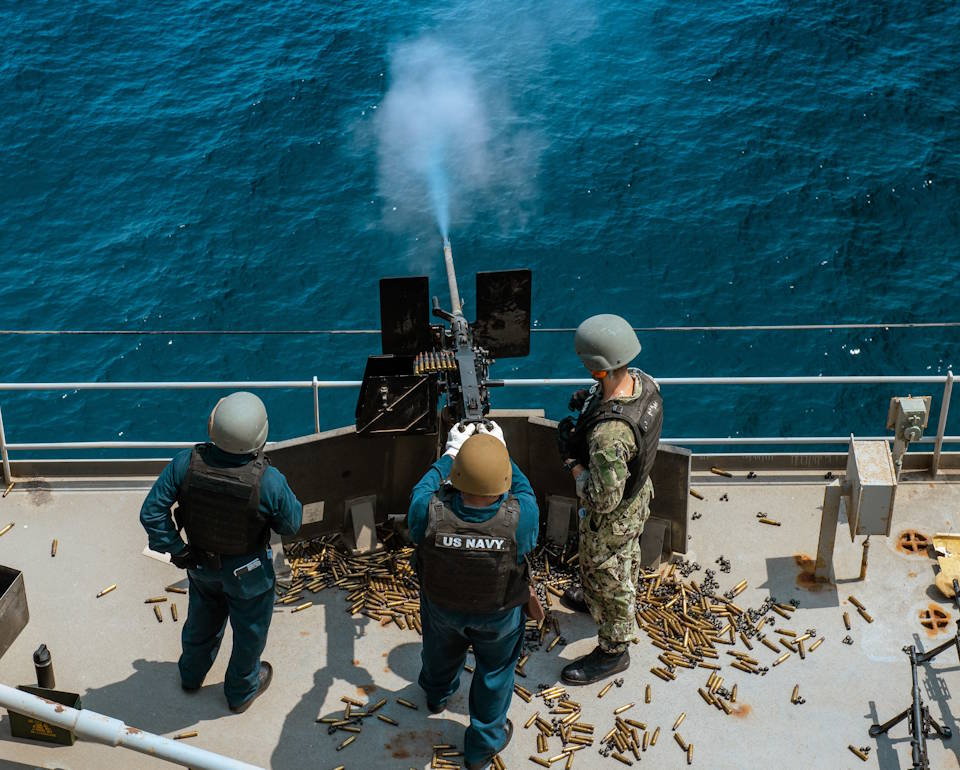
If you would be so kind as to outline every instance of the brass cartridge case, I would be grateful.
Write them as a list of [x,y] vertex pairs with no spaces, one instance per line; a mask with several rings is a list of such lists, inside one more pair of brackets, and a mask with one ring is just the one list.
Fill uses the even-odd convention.
[[181,740],[195,737],[199,734],[197,730],[190,731],[185,731],[173,736],[173,740]]
[[681,724],[682,724],[686,717],[686,712],[681,712],[673,725],[672,730],[676,731]]
[[824,637],[820,637],[812,643],[809,649],[809,653],[815,651],[823,642],[825,638]]
[[112,592],[117,588],[117,584],[111,584],[111,585],[97,593],[96,598],[100,598]]
[[158,597],[152,597],[145,600],[144,601],[145,604],[151,604],[165,602],[167,601],[167,597],[163,596]]
[[178,621],[178,611],[176,603],[171,603],[170,608],[171,616],[173,621],[176,622]]
[[398,727],[398,722],[390,717],[383,714],[376,714],[377,718],[379,720]]
[[153,610],[156,618],[159,623],[163,623],[163,617],[159,607],[157,605],[153,605]]

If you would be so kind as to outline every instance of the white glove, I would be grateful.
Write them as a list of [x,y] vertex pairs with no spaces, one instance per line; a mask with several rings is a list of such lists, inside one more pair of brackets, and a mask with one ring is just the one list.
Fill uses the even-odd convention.
[[490,420],[486,420],[484,423],[480,423],[476,433],[493,435],[495,437],[506,446],[505,440],[502,428],[494,421]]
[[465,441],[476,432],[476,423],[464,423],[460,422],[453,426],[449,432],[445,448],[444,455],[447,456],[456,457],[460,449]]

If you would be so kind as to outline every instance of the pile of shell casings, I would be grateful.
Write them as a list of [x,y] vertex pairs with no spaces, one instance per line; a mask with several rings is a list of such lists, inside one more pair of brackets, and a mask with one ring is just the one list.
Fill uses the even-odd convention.
[[[529,757],[530,761],[548,768],[554,763],[563,762],[564,770],[572,768],[576,752],[594,745],[594,725],[581,722],[582,710],[581,703],[571,701],[563,685],[539,689],[532,697],[541,698],[548,711],[549,721],[537,710],[525,723],[523,728],[537,727],[537,754],[550,754],[549,739],[559,737],[561,741],[561,751],[546,758],[535,755]],[[528,691],[525,700],[529,701],[531,695]]]
[[364,704],[355,699],[345,696],[340,699],[345,705],[342,715],[317,718],[317,723],[327,724],[330,735],[340,732],[345,732],[350,734],[336,746],[336,750],[340,751],[352,744],[360,733],[365,719],[375,716],[378,720],[397,727],[399,722],[388,716],[378,712],[387,702],[387,698],[382,698],[375,703]]
[[378,621],[383,626],[393,622],[402,630],[413,629],[422,634],[419,603],[419,586],[411,561],[414,550],[413,546],[390,548],[364,555],[350,555],[338,550],[335,544],[340,535],[329,535],[286,545],[286,553],[291,565],[292,579],[288,586],[277,583],[278,605],[287,605],[302,601],[303,591],[318,592],[332,586],[348,592],[346,598],[350,604],[346,611],[352,615],[361,614]]

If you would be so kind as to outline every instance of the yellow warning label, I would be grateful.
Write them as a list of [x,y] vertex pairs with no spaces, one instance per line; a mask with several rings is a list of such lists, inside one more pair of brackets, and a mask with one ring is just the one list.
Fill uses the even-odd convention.
[[30,726],[30,734],[43,737],[56,737],[56,733],[53,727],[47,723],[37,720],[28,718],[28,722]]

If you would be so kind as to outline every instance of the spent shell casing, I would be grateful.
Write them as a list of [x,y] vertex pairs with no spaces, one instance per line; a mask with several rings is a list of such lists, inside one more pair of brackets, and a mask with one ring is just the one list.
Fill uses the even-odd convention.
[[704,497],[700,492],[693,488],[690,488],[689,491],[691,496],[695,497],[695,498],[703,501]]
[[539,715],[539,711],[537,711],[528,719],[524,725],[525,729],[529,728],[536,720]]
[[652,698],[652,692],[651,687],[648,683],[645,687],[645,703],[650,705]]
[[543,753],[547,751],[548,747],[547,741],[545,736],[541,732],[537,736],[537,749],[538,753]]
[[621,754],[617,752],[612,752],[611,756],[619,761],[625,765],[632,766],[633,762],[626,757]]
[[170,608],[172,620],[176,623],[178,620],[178,611],[176,603],[171,603]]
[[759,522],[765,524],[775,526],[781,526],[781,522],[771,519],[767,517],[763,517],[758,519]]
[[153,610],[157,620],[160,624],[164,621],[160,609],[157,605],[153,605]]
[[625,712],[630,709],[634,707],[635,703],[629,703],[618,708],[613,711],[614,715],[618,715]]
[[650,745],[655,746],[660,732],[660,728],[658,725],[655,729],[651,737]]
[[674,733],[674,738],[678,745],[686,752],[687,747],[686,743],[680,735],[679,733]]
[[857,756],[864,762],[868,761],[868,756],[853,745],[848,745],[849,750]]
[[13,489],[15,485],[15,482],[10,482],[6,487],[2,494],[2,498],[6,498]]
[[12,523],[9,523],[1,529],[0,530],[0,536],[3,536],[5,534],[15,526],[15,522],[10,522]]
[[342,696],[340,699],[341,702],[354,706],[361,707],[363,706],[363,703],[358,700],[352,698],[348,696]]
[[387,702],[387,698],[381,698],[378,702],[367,708],[367,715],[372,714],[384,706]]
[[53,539],[51,546],[51,557],[55,557],[57,552],[58,545],[58,541],[57,539]]
[[737,688],[738,688],[737,684],[734,684],[730,692],[730,702],[735,703],[737,695]]
[[650,733],[647,731],[645,731],[643,736],[642,745],[642,751],[646,751],[649,745]]
[[532,755],[527,758],[536,764],[547,768],[551,767],[550,763],[538,757]]
[[97,593],[96,598],[100,598],[113,591],[117,588],[117,584],[111,584],[111,585]]
[[180,587],[171,585],[166,587],[165,591],[172,593],[182,594],[186,594],[188,593],[187,589]]
[[609,682],[600,690],[597,696],[599,699],[605,696],[613,686],[613,682]]
[[729,478],[733,478],[733,474],[718,467],[713,466],[709,469],[711,473]]
[[795,684],[792,692],[791,699],[791,703],[796,703],[798,699],[799,695],[799,685]]
[[686,717],[686,712],[681,712],[673,725],[672,730],[676,731],[681,724],[682,724]]
[[789,658],[791,653],[786,652],[774,661],[773,666],[777,666]]
[[823,642],[825,639],[825,637],[819,637],[810,647],[808,651],[811,652],[815,651]]
[[314,603],[312,601],[308,601],[296,607],[291,610],[291,614],[299,612],[308,608]]
[[861,610],[865,610],[865,607],[855,596],[851,595],[847,598],[856,608]]
[[849,614],[848,612],[843,612],[843,620],[846,630],[851,630],[851,624]]
[[145,600],[144,601],[145,604],[151,604],[165,602],[167,601],[167,597],[163,596],[158,597],[152,597]]
[[173,740],[181,740],[198,736],[198,731],[196,730],[182,732],[174,736],[173,735]]
[[397,698],[397,703],[406,707],[413,710],[418,710],[418,705],[411,702],[405,699],[401,698]]
[[398,727],[398,722],[390,717],[383,714],[376,714],[377,718],[379,720]]
[[694,746],[692,743],[687,746],[686,759],[688,765],[692,765],[693,757],[693,750]]
[[340,751],[348,746],[356,740],[356,735],[351,735],[336,747],[336,751]]
[[864,620],[865,620],[869,623],[873,623],[873,618],[866,610],[862,609],[858,609],[858,612]]
[[548,646],[547,649],[548,652],[551,651],[556,647],[560,640],[560,636],[556,636]]

